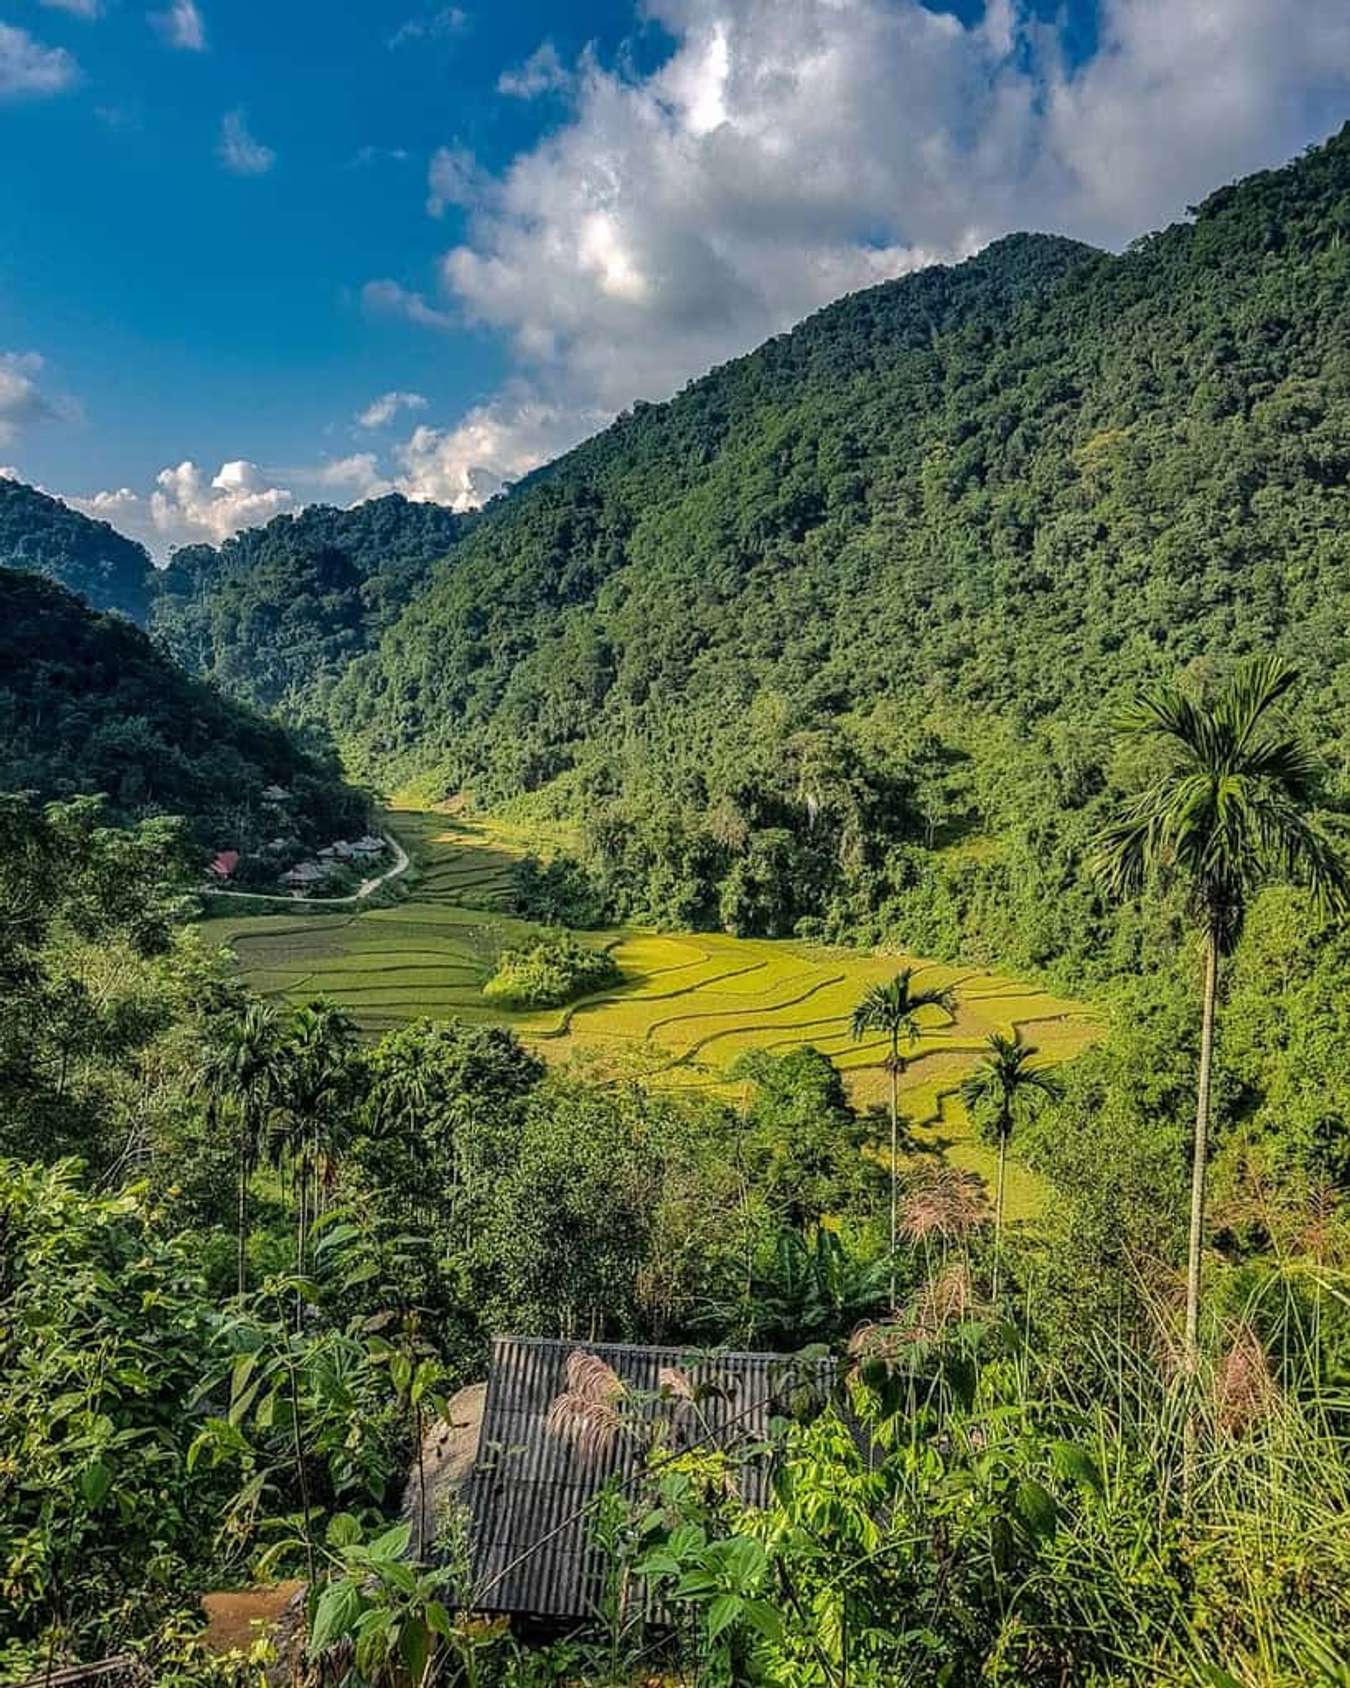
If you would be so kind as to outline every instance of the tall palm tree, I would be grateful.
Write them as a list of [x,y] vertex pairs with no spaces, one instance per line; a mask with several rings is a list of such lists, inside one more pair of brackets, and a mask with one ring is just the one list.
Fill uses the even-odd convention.
[[1246,663],[1212,701],[1198,701],[1173,685],[1142,694],[1120,724],[1121,732],[1156,739],[1164,751],[1164,767],[1151,785],[1127,803],[1099,840],[1096,871],[1107,894],[1134,898],[1153,874],[1184,887],[1189,914],[1198,927],[1204,954],[1201,1042],[1194,1137],[1185,1319],[1185,1366],[1192,1377],[1197,1367],[1200,1284],[1215,1009],[1220,964],[1239,938],[1248,901],[1262,882],[1278,877],[1306,883],[1324,916],[1343,913],[1350,904],[1350,880],[1333,844],[1312,817],[1320,772],[1310,751],[1278,715],[1277,707],[1296,680],[1294,669],[1273,656]]
[[347,1120],[356,1094],[355,1025],[331,1002],[317,1000],[294,1010],[279,1052],[271,1118],[270,1156],[279,1169],[289,1163],[296,1203],[296,1271],[304,1273],[310,1225],[320,1212],[323,1173],[335,1154],[345,1145]]
[[890,1211],[891,1293],[894,1300],[895,1280],[894,1260],[898,1239],[898,1083],[909,1061],[901,1050],[901,1043],[911,1047],[922,1036],[918,1016],[924,1008],[936,1008],[954,1016],[956,1008],[955,994],[947,987],[933,987],[923,990],[913,989],[914,968],[904,968],[888,982],[871,987],[857,1004],[851,1017],[850,1030],[855,1041],[880,1033],[890,1042],[887,1064],[890,1082]]
[[998,1151],[996,1186],[993,1298],[996,1303],[999,1293],[1007,1147],[1017,1123],[1036,1109],[1043,1100],[1058,1097],[1063,1090],[1059,1080],[1050,1070],[1029,1065],[1039,1050],[1024,1040],[1021,1030],[1016,1028],[1011,1039],[996,1031],[987,1038],[988,1055],[960,1084],[960,1098],[974,1121],[992,1136]]
[[206,1098],[208,1119],[215,1125],[227,1111],[234,1116],[237,1189],[237,1288],[242,1297],[246,1288],[247,1209],[249,1186],[266,1140],[271,1112],[277,1093],[280,1060],[279,1029],[276,1012],[268,1003],[253,1001],[241,1013],[228,1016],[214,1027],[197,1074],[196,1089]]

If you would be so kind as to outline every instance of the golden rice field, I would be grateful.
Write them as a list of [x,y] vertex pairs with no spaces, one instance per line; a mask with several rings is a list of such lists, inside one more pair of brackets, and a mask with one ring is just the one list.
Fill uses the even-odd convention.
[[[535,928],[501,912],[498,904],[515,860],[532,840],[501,824],[487,825],[427,811],[401,810],[387,817],[417,866],[408,900],[392,907],[210,920],[205,933],[234,950],[243,977],[259,993],[302,1000],[320,994],[337,1001],[371,1035],[424,1015],[506,1023],[550,1061],[579,1061],[598,1074],[640,1077],[652,1087],[734,1093],[730,1070],[745,1051],[813,1045],[836,1062],[858,1106],[880,1105],[887,1096],[884,1040],[852,1041],[848,1020],[861,993],[907,964],[920,968],[919,981],[953,987],[959,1004],[954,1018],[933,1010],[902,1081],[902,1104],[915,1138],[964,1168],[988,1174],[993,1158],[973,1137],[955,1091],[989,1031],[1022,1027],[1048,1060],[1063,1061],[1090,1042],[1096,1030],[1090,1009],[982,969],[928,962],[898,953],[862,954],[779,940],[743,939],[720,934],[624,931],[581,934],[585,941],[611,949],[624,975],[620,985],[560,1009],[515,1013],[484,1001],[481,991],[501,950],[527,940]],[[1009,1212],[1028,1211],[1037,1199],[1033,1180],[1023,1173],[1009,1183]]]

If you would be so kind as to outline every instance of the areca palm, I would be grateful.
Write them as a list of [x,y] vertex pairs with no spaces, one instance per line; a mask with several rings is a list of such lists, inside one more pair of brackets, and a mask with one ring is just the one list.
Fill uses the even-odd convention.
[[1021,1030],[1016,1028],[1011,1039],[996,1031],[987,1038],[988,1054],[975,1070],[964,1079],[960,1088],[961,1099],[974,1121],[994,1139],[998,1153],[996,1184],[993,1296],[996,1303],[999,1292],[1007,1147],[1017,1123],[1036,1109],[1043,1100],[1059,1097],[1062,1087],[1055,1073],[1029,1064],[1040,1051],[1024,1040]]
[[1100,838],[1096,871],[1109,895],[1135,897],[1154,874],[1182,885],[1205,955],[1201,1042],[1194,1137],[1185,1319],[1185,1367],[1192,1375],[1197,1367],[1200,1275],[1216,997],[1220,964],[1239,938],[1248,901],[1263,881],[1280,878],[1304,882],[1325,915],[1344,913],[1350,898],[1345,865],[1313,817],[1319,770],[1311,753],[1276,711],[1296,679],[1295,671],[1279,657],[1247,663],[1211,702],[1196,701],[1175,685],[1142,694],[1120,725],[1121,732],[1156,739],[1165,751],[1165,767],[1153,783],[1128,803]]
[[227,1110],[234,1115],[237,1192],[237,1285],[240,1296],[246,1289],[247,1210],[249,1186],[266,1141],[269,1122],[277,1094],[280,1068],[279,1026],[275,1012],[268,1004],[254,1001],[239,1013],[219,1023],[208,1040],[197,1078],[197,1090],[206,1097],[208,1118],[215,1125]]
[[296,1010],[281,1048],[274,1091],[270,1151],[276,1165],[289,1164],[294,1186],[297,1218],[296,1270],[303,1274],[310,1222],[318,1214],[321,1168],[344,1145],[346,1119],[356,1093],[355,1026],[333,1003],[317,1000]]
[[892,1258],[892,1299],[894,1295],[894,1259],[898,1238],[898,1082],[908,1063],[900,1044],[914,1045],[922,1034],[918,1014],[929,1007],[955,1015],[955,995],[949,988],[940,986],[917,990],[913,987],[914,968],[904,968],[886,983],[871,987],[855,1007],[850,1022],[851,1035],[856,1041],[880,1032],[889,1042],[887,1065],[890,1081],[890,1250]]

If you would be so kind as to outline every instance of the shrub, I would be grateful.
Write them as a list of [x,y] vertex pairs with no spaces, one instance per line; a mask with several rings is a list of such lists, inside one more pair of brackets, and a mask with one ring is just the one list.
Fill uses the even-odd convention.
[[500,956],[497,971],[483,988],[486,998],[514,1007],[555,1007],[620,980],[621,974],[609,952],[589,948],[568,934],[550,934],[528,950],[506,950]]

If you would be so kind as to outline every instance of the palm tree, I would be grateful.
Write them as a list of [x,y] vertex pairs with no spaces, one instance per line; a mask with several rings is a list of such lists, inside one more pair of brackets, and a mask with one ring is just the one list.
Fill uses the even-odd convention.
[[1185,1319],[1185,1367],[1191,1377],[1197,1370],[1200,1278],[1216,994],[1221,961],[1238,940],[1247,904],[1260,884],[1275,877],[1302,881],[1309,887],[1323,916],[1343,913],[1350,902],[1350,881],[1334,846],[1311,816],[1318,785],[1318,766],[1309,750],[1275,712],[1297,678],[1294,669],[1273,656],[1245,664],[1211,702],[1195,701],[1175,685],[1142,694],[1120,724],[1120,732],[1155,738],[1164,750],[1165,766],[1150,786],[1127,803],[1100,837],[1096,867],[1103,888],[1114,897],[1133,898],[1154,873],[1183,887],[1190,915],[1199,929],[1205,957],[1201,1041],[1194,1137]]
[[241,1297],[246,1289],[247,1209],[249,1186],[266,1138],[279,1078],[279,1044],[277,1016],[269,1004],[253,1001],[240,1013],[222,1021],[208,1041],[195,1086],[206,1097],[208,1118],[214,1126],[227,1109],[234,1114],[237,1188],[237,1287]]
[[919,1011],[932,1006],[954,1016],[956,1007],[955,994],[947,987],[913,990],[914,968],[904,968],[888,982],[871,987],[855,1007],[850,1022],[850,1034],[856,1041],[879,1032],[888,1039],[890,1048],[886,1064],[890,1080],[890,1251],[892,1260],[891,1291],[894,1300],[895,1278],[894,1261],[898,1239],[898,1082],[908,1063],[900,1044],[912,1045],[920,1038]]
[[988,1054],[975,1070],[968,1074],[960,1086],[960,1097],[971,1117],[993,1137],[998,1151],[995,1205],[993,1297],[996,1304],[999,1292],[1007,1147],[1017,1123],[1036,1109],[1044,1099],[1057,1098],[1063,1091],[1059,1080],[1051,1071],[1028,1064],[1040,1051],[1025,1041],[1019,1028],[1010,1039],[995,1031],[987,1039]]
[[347,1118],[355,1097],[354,1025],[333,1003],[317,1000],[295,1010],[280,1049],[273,1097],[270,1157],[279,1168],[289,1162],[296,1202],[296,1271],[304,1274],[310,1225],[320,1212],[323,1169],[344,1143]]

